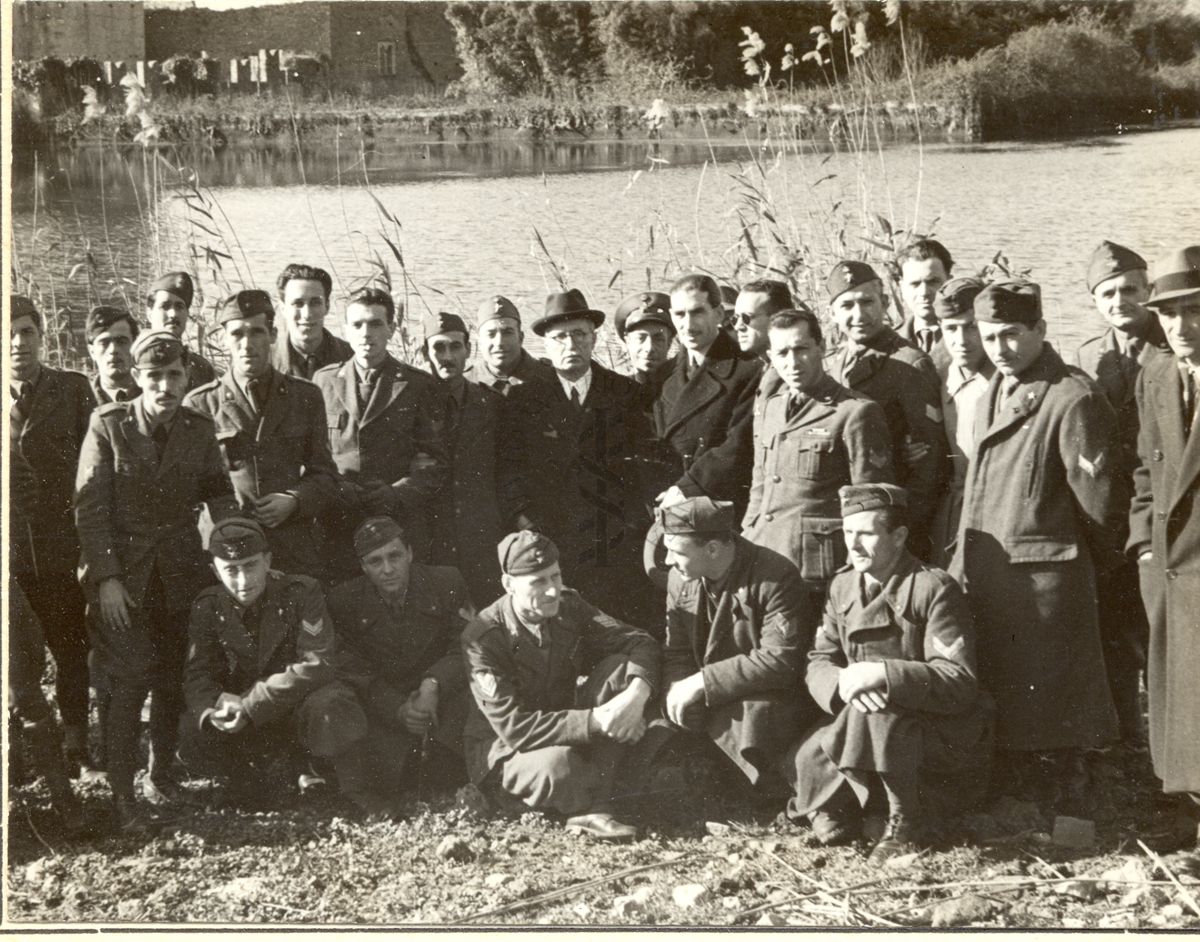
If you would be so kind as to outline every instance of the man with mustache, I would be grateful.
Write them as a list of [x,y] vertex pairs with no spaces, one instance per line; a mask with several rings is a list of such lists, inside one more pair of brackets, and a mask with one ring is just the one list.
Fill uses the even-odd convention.
[[[171,272],[161,276],[151,284],[145,299],[145,314],[151,329],[157,330],[168,329],[182,342],[190,319],[190,308],[194,295],[194,284],[191,276],[184,272]],[[187,387],[189,391],[213,381],[219,375],[213,364],[198,352],[189,350],[189,374]]]
[[352,352],[348,343],[332,334],[323,324],[328,314],[332,283],[331,276],[323,269],[293,262],[283,270],[276,281],[284,328],[273,346],[272,363],[279,372],[311,380],[317,370],[331,364],[339,364],[350,358]]

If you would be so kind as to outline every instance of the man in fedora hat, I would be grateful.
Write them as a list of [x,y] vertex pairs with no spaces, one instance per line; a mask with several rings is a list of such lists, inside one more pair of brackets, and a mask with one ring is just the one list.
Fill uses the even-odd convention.
[[523,333],[519,310],[512,301],[501,295],[495,295],[480,303],[476,317],[478,348],[469,376],[471,380],[506,395],[512,387],[534,380],[552,380],[553,369],[527,352],[523,346]]
[[[1167,254],[1151,267],[1151,294],[1145,303],[1156,312],[1170,349],[1146,364],[1138,378],[1137,397],[1140,425],[1137,466],[1134,472],[1135,495],[1131,506],[1129,548],[1137,556],[1150,631],[1147,677],[1151,758],[1166,792],[1191,796],[1190,819],[1195,822],[1200,794],[1200,689],[1195,681],[1195,665],[1200,662],[1200,638],[1195,627],[1200,603],[1200,453],[1200,245],[1191,245]],[[1186,839],[1192,844],[1198,835],[1194,830]]]
[[[155,280],[149,287],[145,300],[145,314],[150,327],[155,330],[169,330],[183,342],[190,318],[190,308],[194,295],[194,284],[190,275],[185,272],[178,271],[164,274]],[[212,363],[196,351],[189,351],[189,372],[188,391],[216,380],[218,372]]]
[[555,541],[566,576],[573,586],[628,621],[645,626],[661,611],[640,572],[641,543],[649,521],[640,487],[639,448],[650,437],[643,423],[641,388],[635,382],[604,367],[592,358],[596,330],[604,320],[604,313],[589,306],[578,288],[548,295],[543,316],[533,323],[533,331],[544,338],[555,376],[552,382],[527,382],[512,390],[502,414],[499,460],[500,487],[512,521],[520,527],[537,526]]
[[273,364],[278,371],[311,381],[317,370],[332,364],[340,364],[352,356],[350,345],[344,340],[333,335],[324,325],[328,312],[333,279],[324,269],[301,263],[290,263],[279,275],[276,283],[284,327],[273,346]]

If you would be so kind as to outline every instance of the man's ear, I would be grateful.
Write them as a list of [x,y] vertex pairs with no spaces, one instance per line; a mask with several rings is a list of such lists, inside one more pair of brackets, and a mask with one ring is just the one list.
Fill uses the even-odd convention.
[[506,573],[501,575],[501,584],[507,594],[511,594],[512,577]]

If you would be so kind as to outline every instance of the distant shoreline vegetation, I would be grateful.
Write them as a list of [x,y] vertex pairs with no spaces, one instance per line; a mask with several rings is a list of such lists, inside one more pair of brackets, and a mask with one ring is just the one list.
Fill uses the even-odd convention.
[[904,4],[890,3],[586,4],[454,3],[447,5],[465,75],[445,94],[379,99],[321,88],[318,69],[288,87],[242,95],[217,86],[204,62],[180,57],[156,65],[146,80],[149,108],[129,110],[120,79],[108,85],[94,60],[24,62],[15,64],[14,140],[17,156],[50,144],[197,143],[215,146],[330,136],[352,130],[366,140],[378,137],[426,141],[743,138],[783,132],[806,140],[839,139],[865,119],[882,139],[987,141],[1099,131],[1200,116],[1200,20],[1179,0],[1053,4],[1037,2]]

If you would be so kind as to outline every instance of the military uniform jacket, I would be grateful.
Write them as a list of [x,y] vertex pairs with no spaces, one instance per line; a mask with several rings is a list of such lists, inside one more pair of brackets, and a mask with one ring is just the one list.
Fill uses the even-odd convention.
[[554,380],[556,376],[554,368],[547,363],[534,357],[523,349],[519,358],[510,376],[500,377],[483,358],[477,359],[468,370],[466,374],[468,381],[474,382],[507,396],[510,391],[521,384],[538,381],[548,382]]
[[[93,397],[96,405],[105,405],[110,403],[116,401],[102,385],[98,377],[92,377],[90,380],[90,385]],[[126,397],[125,401],[135,398],[141,394],[141,389],[135,386],[130,389],[126,390]]]
[[845,484],[894,482],[890,437],[882,409],[877,403],[854,393],[826,376],[789,421],[787,414],[791,391],[779,383],[754,418],[754,465],[749,505],[743,523],[743,534],[749,541],[772,549],[796,563],[805,581],[827,581],[846,560],[838,489]]
[[186,388],[189,392],[214,381],[218,378],[219,374],[212,362],[195,350],[188,349],[188,383]]
[[140,397],[134,401],[100,406],[92,415],[78,466],[74,503],[81,549],[80,574],[86,594],[94,602],[99,582],[112,577],[119,578],[136,605],[142,601],[152,573],[156,568],[165,588],[168,605],[185,611],[198,591],[212,580],[197,528],[197,504],[230,494],[232,487],[218,448],[211,419],[184,406],[177,411],[160,461]]
[[400,709],[425,677],[437,679],[440,705],[466,692],[467,680],[463,665],[460,634],[474,613],[461,575],[454,568],[413,564],[402,614],[395,614],[365,575],[343,584],[329,594],[328,605],[339,643],[339,675],[354,686],[369,716],[382,723],[395,724]]
[[317,370],[330,365],[336,365],[348,360],[354,355],[349,343],[323,328],[321,342],[316,351],[312,356],[313,364],[310,372],[306,376],[306,367],[303,357],[292,347],[286,330],[280,331],[272,348],[272,366],[281,373],[312,381]]
[[663,689],[699,671],[703,676],[707,732],[725,753],[755,782],[763,759],[777,757],[800,733],[811,707],[800,686],[801,663],[811,643],[818,613],[811,611],[795,566],[781,555],[738,536],[734,560],[711,610],[702,580],[686,580],[673,568],[668,576],[666,636],[664,650]]
[[248,631],[244,621],[246,611],[222,585],[207,587],[192,604],[189,627],[189,649],[183,678],[187,709],[201,726],[223,692],[241,696],[251,722],[259,727],[286,717],[310,694],[334,678],[335,635],[318,582],[308,577],[270,570],[266,589],[254,607],[260,610],[256,631]]
[[[929,357],[899,337],[894,330],[886,327],[869,348],[848,344],[830,359],[828,372],[837,382],[879,403],[883,409],[890,433],[898,483],[907,489],[911,519],[917,532],[923,532],[934,512],[946,470],[948,448],[942,423],[937,373]],[[929,446],[929,453],[911,467],[904,462],[902,447],[906,437]]]
[[688,497],[705,495],[716,499],[733,500],[742,514],[748,498],[753,450],[752,424],[755,395],[762,372],[762,361],[753,355],[740,353],[735,341],[722,331],[707,352],[705,364],[685,379],[688,353],[681,350],[669,363],[669,370],[652,408],[657,442],[674,467],[670,476],[661,481],[660,491],[674,484]]
[[476,784],[510,755],[550,746],[579,746],[588,744],[589,709],[575,709],[577,679],[588,675],[606,656],[623,655],[629,658],[627,677],[641,677],[656,690],[660,667],[658,645],[649,635],[613,619],[585,601],[576,591],[564,588],[558,615],[541,624],[542,644],[520,623],[508,594],[486,607],[461,635],[472,695],[477,706],[468,716],[464,738],[468,774]]
[[73,573],[79,561],[79,547],[72,514],[72,497],[81,451],[95,402],[87,379],[83,374],[42,366],[23,421],[10,420],[9,431],[12,454],[21,456],[31,473],[12,480],[12,499],[25,507],[26,519],[19,527],[16,520],[10,531],[11,568],[14,573]]
[[1135,494],[1131,505],[1129,545],[1133,555],[1151,551],[1154,558],[1139,563],[1142,593],[1150,625],[1150,642],[1147,669],[1151,752],[1156,773],[1163,779],[1165,791],[1200,793],[1200,688],[1195,679],[1196,665],[1200,663],[1200,633],[1197,629],[1200,606],[1200,446],[1200,433],[1195,428],[1185,437],[1182,404],[1182,379],[1175,356],[1162,353],[1144,368],[1138,379],[1137,394],[1140,415],[1139,462],[1134,475]]
[[319,391],[307,382],[272,370],[269,379],[271,387],[262,415],[258,417],[231,373],[188,394],[183,404],[211,416],[216,425],[216,435],[240,505],[252,508],[254,500],[272,493],[288,493],[298,500],[297,509],[281,526],[267,530],[275,566],[315,573],[322,569],[313,535],[312,521],[327,507],[334,494],[336,470],[329,453],[323,404]]

